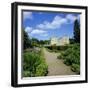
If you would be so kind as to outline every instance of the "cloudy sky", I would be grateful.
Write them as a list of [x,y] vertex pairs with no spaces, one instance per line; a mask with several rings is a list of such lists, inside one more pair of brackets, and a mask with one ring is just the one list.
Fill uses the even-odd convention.
[[29,37],[33,38],[32,37],[36,38],[40,40],[47,40],[54,36],[57,37],[61,37],[65,35],[67,35],[69,37],[73,37],[73,28],[75,19],[79,19],[78,20],[80,19],[80,14],[70,13],[64,13],[60,12],[62,13],[50,12],[38,12],[32,11],[34,12],[28,11],[23,11],[23,18],[22,23],[23,21],[23,26],[24,30],[28,33]]

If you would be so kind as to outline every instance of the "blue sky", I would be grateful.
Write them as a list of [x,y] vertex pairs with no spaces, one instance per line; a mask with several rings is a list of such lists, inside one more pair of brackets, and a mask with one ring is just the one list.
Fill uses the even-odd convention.
[[69,38],[73,37],[73,28],[75,19],[79,19],[78,20],[80,19],[80,14],[72,13],[68,13],[58,12],[60,13],[54,12],[41,12],[37,11],[39,12],[34,11],[30,12],[32,11],[23,11],[23,21],[22,19],[23,23],[23,27],[24,29],[28,34],[30,38],[37,38],[39,40],[48,40],[52,37],[59,37],[57,38],[61,37],[65,36],[65,35],[69,37]]

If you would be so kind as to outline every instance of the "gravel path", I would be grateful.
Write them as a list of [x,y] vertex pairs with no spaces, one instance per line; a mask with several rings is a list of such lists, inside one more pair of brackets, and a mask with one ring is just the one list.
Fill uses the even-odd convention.
[[58,60],[57,57],[59,54],[60,53],[48,52],[44,47],[44,54],[46,61],[48,65],[48,75],[46,76],[60,75],[75,75],[75,72],[71,71],[70,67],[65,65],[62,60]]

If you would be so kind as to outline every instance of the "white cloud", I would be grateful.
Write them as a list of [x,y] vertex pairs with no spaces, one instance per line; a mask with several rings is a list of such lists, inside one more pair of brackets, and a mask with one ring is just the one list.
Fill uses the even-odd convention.
[[48,36],[47,31],[39,29],[35,28],[37,29],[33,29],[32,27],[26,27],[25,30],[28,34],[29,36],[36,35],[45,36],[43,37]]
[[23,19],[32,19],[33,18],[32,13],[33,12],[25,11],[23,13]]
[[54,20],[51,22],[51,24],[54,28],[58,28],[63,24],[67,22],[67,20],[66,19],[59,16],[55,16]]
[[77,17],[72,14],[68,14],[66,17],[62,17],[57,15],[58,16],[55,16],[53,20],[52,21],[52,22],[45,21],[41,24],[37,25],[37,28],[44,29],[55,29],[60,28],[62,24],[69,24],[74,22],[74,21]]
[[[68,14],[66,17],[67,20],[69,20],[69,23],[73,23],[77,18],[77,17],[71,14]],[[68,22],[67,21],[67,23],[68,23]]]
[[32,31],[32,27],[27,26],[25,29],[26,32],[29,33]]
[[58,28],[63,24],[67,22],[66,18],[63,18],[59,16],[55,16],[53,20],[52,21],[52,22],[45,21],[41,24],[37,25],[38,28],[45,29],[54,29]]
[[40,34],[38,35],[42,34],[45,34],[46,32],[47,31],[37,29],[33,29],[35,30],[32,30],[31,34]]

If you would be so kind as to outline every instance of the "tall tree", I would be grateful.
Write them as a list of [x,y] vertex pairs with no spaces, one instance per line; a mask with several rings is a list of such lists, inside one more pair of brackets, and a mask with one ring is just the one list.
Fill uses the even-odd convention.
[[77,19],[76,19],[74,23],[74,39],[76,43],[80,43],[80,25]]
[[23,33],[24,37],[23,35],[24,39],[24,49],[31,47],[30,46],[30,40],[28,36],[27,31],[26,33],[23,29]]
[[32,38],[31,41],[32,46],[38,46],[39,42],[39,40],[35,38]]

